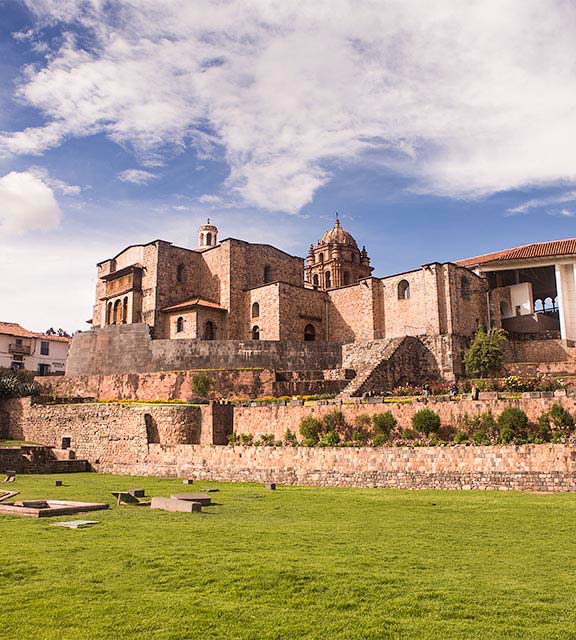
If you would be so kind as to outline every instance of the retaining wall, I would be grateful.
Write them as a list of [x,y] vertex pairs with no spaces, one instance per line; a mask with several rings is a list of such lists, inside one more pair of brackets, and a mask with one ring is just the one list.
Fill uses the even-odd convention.
[[332,448],[173,446],[152,445],[146,459],[134,464],[106,463],[98,466],[99,470],[107,473],[188,477],[200,480],[243,482],[267,482],[319,486],[378,487],[405,489],[489,489],[557,492],[576,490],[576,448],[563,445],[539,445],[479,447],[456,445],[447,447],[399,448]]

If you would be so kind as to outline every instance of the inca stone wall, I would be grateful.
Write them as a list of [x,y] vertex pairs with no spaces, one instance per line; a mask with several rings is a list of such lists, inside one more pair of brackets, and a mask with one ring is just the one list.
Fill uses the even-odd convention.
[[396,448],[380,448],[230,447],[167,446],[151,445],[145,460],[127,465],[111,463],[99,464],[99,470],[103,472],[174,477],[186,477],[202,480],[241,482],[267,482],[319,486],[372,487],[406,489],[476,489],[542,491],[551,492],[576,490],[576,448],[563,445],[538,445],[479,447],[456,445],[448,447]]
[[285,370],[322,370],[341,367],[341,344],[321,342],[246,341],[166,340],[152,340],[146,324],[128,324],[96,328],[74,336],[68,356],[66,372],[67,376],[201,369],[238,369],[255,368]]

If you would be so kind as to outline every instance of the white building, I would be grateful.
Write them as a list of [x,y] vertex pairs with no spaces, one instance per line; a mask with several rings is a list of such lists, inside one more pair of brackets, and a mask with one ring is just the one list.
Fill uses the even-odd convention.
[[25,369],[41,375],[64,375],[70,339],[65,337],[32,332],[27,330],[15,323],[0,322],[0,368]]

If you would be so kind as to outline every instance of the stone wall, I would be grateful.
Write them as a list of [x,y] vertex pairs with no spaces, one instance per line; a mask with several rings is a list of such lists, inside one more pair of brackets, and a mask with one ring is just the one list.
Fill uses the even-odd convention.
[[68,376],[104,374],[201,369],[237,369],[256,368],[286,370],[321,370],[339,367],[341,362],[341,345],[327,342],[242,341],[168,340],[151,340],[149,328],[144,324],[127,324],[92,329],[74,336],[69,353],[66,372]]
[[576,490],[576,448],[563,445],[533,445],[496,447],[476,447],[457,445],[448,447],[396,448],[359,448],[225,447],[171,446],[151,445],[145,459],[135,463],[101,463],[97,470],[109,473],[187,477],[202,480],[241,482],[276,482],[282,484],[322,486],[375,487],[406,489],[493,489],[554,492]]
[[540,363],[563,362],[571,361],[576,363],[576,348],[566,341],[559,339],[551,339],[537,340],[534,339],[530,340],[510,340],[506,347],[506,363]]
[[465,416],[469,418],[490,410],[496,418],[508,406],[517,407],[525,411],[531,421],[535,421],[556,402],[560,403],[573,415],[576,411],[576,398],[570,397],[561,398],[522,398],[514,400],[450,401],[437,401],[433,398],[426,404],[415,399],[408,402],[390,402],[378,404],[337,404],[309,406],[293,406],[267,405],[255,407],[236,407],[234,417],[234,433],[239,434],[250,434],[257,436],[263,433],[273,433],[276,439],[281,439],[288,428],[300,437],[299,428],[301,417],[312,415],[319,418],[336,409],[342,411],[348,423],[353,425],[355,417],[360,414],[374,415],[388,410],[395,416],[401,428],[410,428],[412,415],[426,406],[439,414],[443,425],[457,426]]
[[[56,452],[51,447],[35,446],[0,447],[0,473],[4,474],[8,471],[14,471],[18,474],[23,473],[74,473],[90,471],[90,464],[85,460],[73,458],[70,451]],[[55,453],[68,454],[68,459],[61,459]]]
[[10,439],[26,441],[60,448],[63,438],[70,438],[69,447],[75,451],[78,458],[84,458],[92,462],[99,460],[136,462],[146,456],[149,444],[179,444],[212,443],[213,424],[210,406],[201,407],[197,406],[170,405],[125,406],[118,404],[35,404],[29,398],[5,401],[4,408],[8,416],[8,435]]

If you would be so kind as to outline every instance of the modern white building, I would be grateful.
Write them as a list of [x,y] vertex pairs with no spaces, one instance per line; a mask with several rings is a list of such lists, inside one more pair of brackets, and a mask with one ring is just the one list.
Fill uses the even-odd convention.
[[0,368],[24,369],[42,375],[63,375],[65,371],[66,361],[70,342],[70,338],[40,333],[31,332],[17,324],[0,321]]
[[488,302],[492,325],[501,327],[513,333],[550,334],[572,341],[576,341],[576,238],[536,243],[480,256],[456,262],[487,278],[489,286]]

